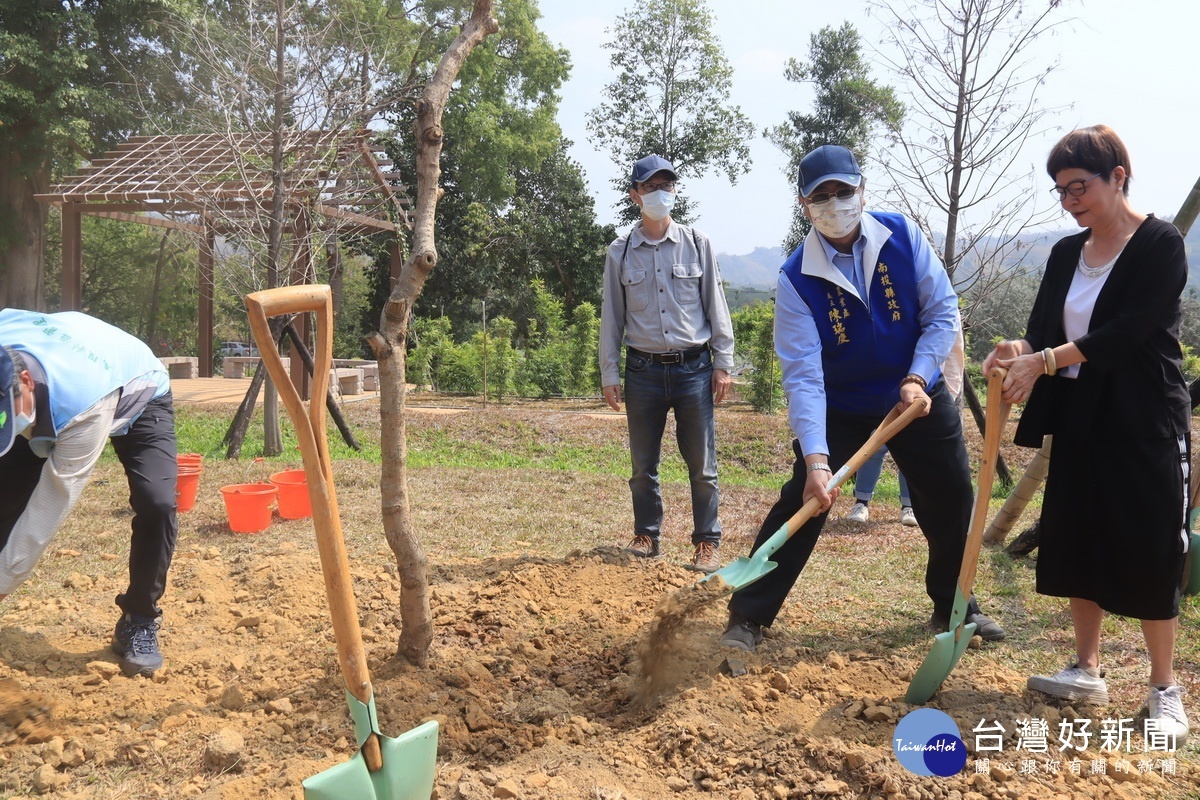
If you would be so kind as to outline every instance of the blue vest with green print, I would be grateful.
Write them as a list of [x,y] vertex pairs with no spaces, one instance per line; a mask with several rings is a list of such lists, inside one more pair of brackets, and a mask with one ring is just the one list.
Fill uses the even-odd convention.
[[899,400],[899,383],[908,374],[921,330],[919,318],[920,305],[909,226],[902,215],[869,211],[872,217],[890,230],[891,235],[880,250],[876,264],[863,264],[871,305],[871,313],[860,299],[833,283],[801,272],[804,247],[796,248],[781,269],[811,311],[821,338],[823,371],[828,407],[856,414],[885,415]]

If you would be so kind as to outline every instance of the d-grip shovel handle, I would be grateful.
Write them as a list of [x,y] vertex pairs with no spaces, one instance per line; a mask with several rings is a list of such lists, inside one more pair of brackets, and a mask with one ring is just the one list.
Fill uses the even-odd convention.
[[[341,669],[348,691],[363,704],[369,703],[373,694],[359,623],[336,497],[325,429],[325,398],[328,388],[333,346],[332,292],[328,285],[299,285],[254,292],[245,298],[249,322],[265,366],[294,425],[307,479],[319,552]],[[268,317],[314,311],[317,319],[311,401],[306,409],[283,365],[268,323]],[[382,767],[378,738],[373,732],[362,746],[368,769],[374,773]]]
[[[832,477],[826,487],[829,490],[839,487],[865,463],[876,451],[914,419],[924,413],[928,406],[928,400],[920,397],[901,412],[899,404],[893,408],[864,444]],[[820,500],[813,496],[786,523],[787,537],[779,543],[780,546],[817,513],[820,507]]]

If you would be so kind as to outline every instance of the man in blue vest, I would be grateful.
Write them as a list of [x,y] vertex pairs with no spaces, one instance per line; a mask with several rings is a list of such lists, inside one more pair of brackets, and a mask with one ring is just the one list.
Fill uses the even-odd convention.
[[[772,557],[780,566],[730,598],[730,621],[720,644],[753,652],[776,617],[810,556],[838,490],[827,490],[832,473],[850,459],[894,406],[927,398],[930,409],[890,440],[888,447],[909,483],[914,512],[930,548],[925,587],[934,607],[930,624],[942,631],[948,626],[974,497],[959,410],[938,371],[954,344],[958,331],[957,298],[946,272],[913,222],[896,213],[863,213],[864,180],[854,155],[844,147],[824,144],[801,160],[798,185],[802,209],[814,227],[783,265],[777,285],[775,331],[796,455],[793,473],[761,527],[754,548],[759,547],[813,496],[820,499],[822,512],[807,523]],[[1005,638],[1003,628],[982,614],[973,597],[965,621],[978,624],[977,634],[989,642]]]
[[128,479],[133,512],[128,589],[115,599],[122,612],[111,642],[126,676],[150,676],[164,663],[158,642],[158,601],[163,595],[177,537],[176,495],[177,455],[173,407],[167,370],[143,342],[113,326],[77,311],[49,314],[8,308],[0,311],[0,486],[0,601],[23,583],[82,493],[107,442],[111,441]]

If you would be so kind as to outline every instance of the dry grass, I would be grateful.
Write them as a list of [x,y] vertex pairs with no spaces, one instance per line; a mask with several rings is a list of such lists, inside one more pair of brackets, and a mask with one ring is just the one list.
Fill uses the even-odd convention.
[[[596,409],[525,405],[472,407],[460,414],[435,414],[414,409],[409,418],[411,511],[431,566],[433,582],[487,573],[527,558],[561,559],[572,551],[626,543],[631,524],[624,420]],[[906,653],[917,662],[932,643],[923,579],[926,551],[921,533],[897,524],[897,503],[884,495],[872,504],[874,521],[863,529],[842,521],[849,501],[840,501],[807,568],[770,634],[782,653],[862,651],[877,656]],[[993,667],[1029,674],[1057,671],[1071,654],[1071,630],[1065,602],[1035,594],[1033,559],[1014,560],[991,547],[982,553],[976,587],[985,611],[1000,620],[1011,636],[1003,645],[978,649],[961,668],[984,672]],[[763,417],[736,403],[718,411],[725,562],[748,552],[761,520],[791,469],[790,437],[783,416]],[[32,579],[13,600],[54,604],[66,580],[121,582],[128,539],[127,491],[118,464],[107,458]],[[218,487],[300,465],[296,451],[267,463],[215,459],[216,442],[185,442],[185,448],[208,452],[198,506],[184,518],[180,551],[219,550],[223,559],[251,568],[287,543],[316,552],[308,521],[278,522],[260,536],[229,536]],[[395,569],[383,537],[379,514],[378,408],[375,403],[348,404],[347,413],[366,449],[363,456],[338,449],[335,470],[342,521],[356,574]],[[1148,660],[1137,623],[1110,617],[1105,624],[1104,645],[1114,708],[1133,711],[1143,701]],[[674,445],[666,445],[664,543],[668,562],[681,563],[690,558],[688,490]],[[1200,663],[1196,598],[1188,598],[1183,608],[1177,670],[1193,697],[1200,697]],[[233,407],[180,408],[180,415],[193,430],[221,433]],[[1004,451],[1016,474],[1031,454],[1013,447]],[[968,432],[973,463],[978,463],[978,436]],[[1013,537],[1037,515],[1032,507],[1013,531]],[[303,634],[327,637],[322,625]]]

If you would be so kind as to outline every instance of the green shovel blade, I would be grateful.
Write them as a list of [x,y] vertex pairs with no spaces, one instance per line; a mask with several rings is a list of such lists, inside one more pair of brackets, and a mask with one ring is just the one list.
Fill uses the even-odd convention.
[[740,557],[719,570],[708,575],[696,582],[703,583],[718,577],[722,579],[731,592],[742,589],[763,577],[778,566],[776,562],[763,559]]
[[697,582],[703,583],[720,577],[731,591],[738,591],[767,575],[778,566],[777,562],[769,561],[770,557],[786,543],[789,537],[788,525],[786,523],[749,557],[741,557]]
[[395,738],[379,736],[383,765],[375,774],[370,772],[360,749],[351,760],[335,766],[303,781],[304,800],[428,800],[432,794],[436,773],[439,725],[436,720],[431,720]]
[[[969,603],[960,591],[956,591],[955,601],[952,608],[948,631],[935,636],[933,646],[916,673],[905,696],[905,702],[916,705],[923,704],[930,699],[950,674],[967,647],[977,628],[976,623],[963,624]],[[961,635],[956,637],[955,631],[961,625]]]

